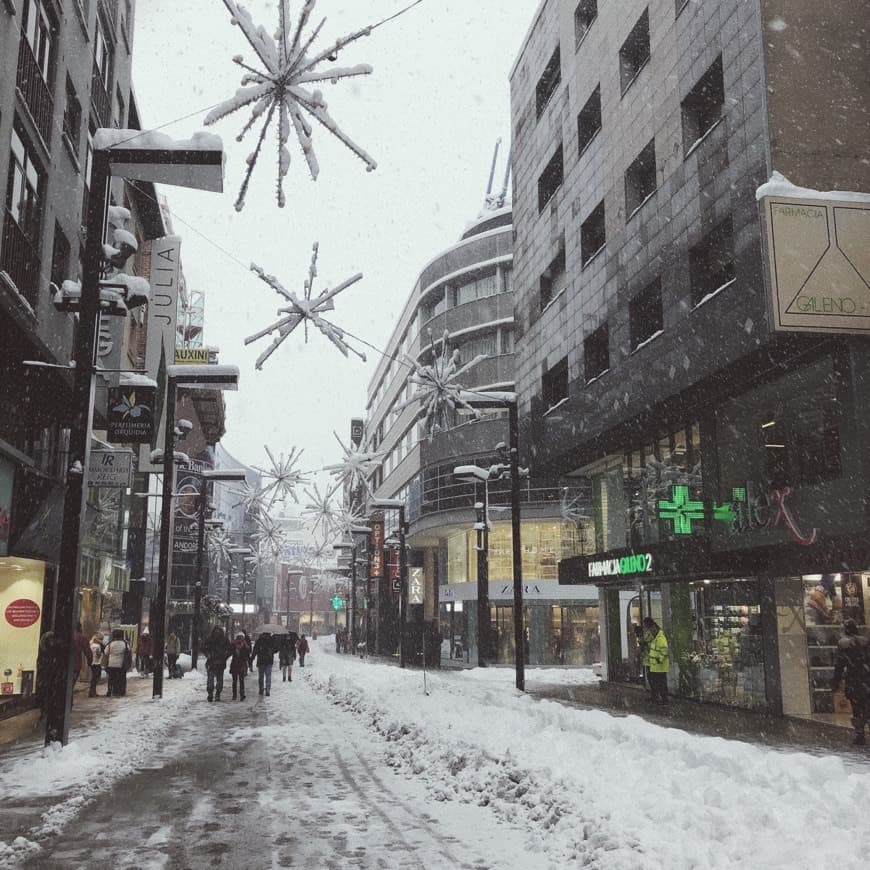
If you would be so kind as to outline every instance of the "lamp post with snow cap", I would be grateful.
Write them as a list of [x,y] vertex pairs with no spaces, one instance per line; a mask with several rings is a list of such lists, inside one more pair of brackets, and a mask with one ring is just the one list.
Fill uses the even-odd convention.
[[235,555],[241,555],[243,559],[253,555],[253,550],[248,546],[230,548],[228,552],[230,559],[228,566],[227,583],[227,602],[228,616],[226,632],[227,637],[231,636],[232,628],[232,622],[231,585],[233,574],[232,557]]
[[[174,483],[173,452],[171,448],[175,427],[175,405],[178,388],[205,390],[234,390],[238,389],[239,371],[236,366],[216,365],[169,365],[167,369],[167,385],[164,438],[160,545],[158,569],[158,583],[154,605],[153,643],[158,655],[162,657],[166,626],[167,597],[169,586],[168,578],[171,558],[171,545],[173,524],[171,495]],[[162,697],[163,679],[163,666],[154,669],[152,697]]]
[[47,695],[45,742],[68,742],[69,720],[73,687],[72,681],[74,648],[75,598],[80,563],[81,521],[85,510],[86,480],[90,449],[90,431],[93,417],[95,359],[101,302],[100,272],[104,254],[103,241],[110,180],[112,176],[147,182],[155,182],[219,192],[223,189],[223,147],[219,137],[209,134],[198,134],[188,142],[177,142],[160,133],[137,130],[98,129],[92,142],[90,195],[88,202],[79,312],[73,358],[75,365],[69,417],[69,464],[65,478],[64,506],[56,593],[54,635],[60,652],[59,673],[50,675],[55,690]]

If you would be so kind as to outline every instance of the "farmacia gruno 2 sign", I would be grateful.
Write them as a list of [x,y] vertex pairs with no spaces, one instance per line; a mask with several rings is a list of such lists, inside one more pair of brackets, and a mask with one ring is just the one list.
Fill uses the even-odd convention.
[[587,563],[587,574],[588,578],[599,577],[616,577],[648,573],[652,573],[653,567],[653,556],[649,553],[638,553],[611,559],[591,560]]

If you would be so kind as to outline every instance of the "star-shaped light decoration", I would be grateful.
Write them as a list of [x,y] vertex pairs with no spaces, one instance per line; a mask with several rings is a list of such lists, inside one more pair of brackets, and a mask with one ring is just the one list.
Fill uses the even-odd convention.
[[364,486],[369,494],[373,495],[369,479],[376,469],[381,466],[385,452],[365,451],[353,444],[346,446],[334,430],[333,434],[344,452],[343,458],[340,463],[324,466],[323,470],[328,471],[341,482],[348,485],[351,490],[355,491],[360,485]]
[[279,320],[244,340],[247,345],[274,332],[272,343],[257,359],[255,366],[259,371],[267,359],[300,323],[304,324],[306,344],[308,337],[308,326],[309,322],[327,337],[346,358],[351,351],[365,363],[366,355],[347,344],[343,330],[322,317],[323,313],[334,309],[333,297],[362,278],[362,273],[358,273],[332,289],[324,289],[313,300],[311,296],[314,279],[317,273],[316,265],[319,245],[314,242],[308,280],[304,282],[304,297],[300,298],[281,284],[276,277],[265,273],[258,265],[252,263],[251,270],[290,304],[278,309]]
[[309,520],[311,531],[316,534],[319,528],[324,538],[329,537],[334,530],[338,513],[340,509],[333,499],[340,484],[327,489],[325,493],[321,493],[318,486],[314,484],[313,489],[305,489],[305,494],[311,502],[303,508],[302,514]]
[[340,537],[345,538],[349,537],[352,532],[370,531],[368,520],[363,512],[362,508],[355,504],[348,506],[341,506],[334,509],[332,520],[332,531],[337,533]]
[[292,127],[314,180],[319,176],[319,165],[312,143],[312,127],[303,113],[307,113],[362,160],[369,172],[378,166],[374,159],[342,131],[327,111],[327,104],[318,88],[309,91],[308,85],[324,82],[335,84],[341,79],[371,74],[372,66],[365,64],[343,67],[336,66],[320,67],[324,61],[334,62],[339,51],[349,44],[371,33],[372,27],[366,27],[338,39],[323,50],[309,50],[325,24],[325,18],[306,36],[302,36],[317,0],[305,0],[295,26],[291,26],[289,0],[278,0],[279,22],[274,38],[262,27],[255,26],[250,13],[232,0],[223,0],[225,5],[259,60],[261,69],[249,66],[239,54],[232,59],[247,72],[241,80],[242,86],[233,97],[219,104],[207,114],[204,123],[210,125],[245,107],[251,107],[251,115],[236,141],[241,141],[250,129],[265,116],[254,150],[247,158],[247,168],[235,205],[237,212],[243,208],[249,182],[271,122],[275,117],[277,124],[278,165],[276,194],[279,207],[285,207],[283,180],[289,169],[291,157],[288,147]]
[[230,491],[239,497],[239,501],[232,505],[235,508],[241,506],[245,508],[246,513],[250,514],[255,518],[267,512],[271,504],[265,492],[262,488],[254,486],[246,482],[241,489],[231,489]]
[[286,539],[283,529],[267,514],[259,514],[255,520],[257,529],[253,536],[258,544],[258,549],[271,553],[276,559],[286,548]]
[[425,418],[430,442],[436,432],[449,428],[448,411],[466,410],[474,419],[479,419],[482,414],[463,397],[468,391],[458,381],[467,371],[489,357],[480,354],[463,364],[458,349],[449,350],[449,332],[445,330],[441,339],[441,355],[429,365],[422,365],[412,358],[406,356],[405,360],[412,370],[408,379],[417,389],[410,399],[396,406],[397,411],[419,402],[421,417]]
[[211,532],[208,537],[208,548],[210,556],[218,569],[231,563],[232,557],[230,551],[235,545],[231,538],[225,530],[220,529],[216,531]]
[[563,487],[560,503],[560,514],[563,520],[578,525],[584,520],[592,519],[583,509],[584,502],[580,494],[572,496],[568,487]]
[[283,452],[277,460],[268,447],[263,445],[271,464],[271,468],[265,469],[254,465],[254,469],[260,472],[263,478],[270,482],[260,490],[264,499],[268,497],[270,506],[277,500],[282,502],[288,496],[292,497],[294,502],[298,503],[298,498],[295,491],[296,487],[307,482],[304,474],[295,467],[301,457],[303,450],[293,447],[285,460]]

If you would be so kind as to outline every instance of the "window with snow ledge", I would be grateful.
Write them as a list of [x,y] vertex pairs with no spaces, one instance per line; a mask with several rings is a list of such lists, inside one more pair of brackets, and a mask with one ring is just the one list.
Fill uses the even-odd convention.
[[564,288],[566,284],[566,268],[564,240],[562,240],[559,250],[547,268],[541,275],[539,281],[539,310],[543,311]]
[[575,9],[574,14],[575,46],[575,50],[579,47],[597,16],[597,0],[580,0]]
[[549,411],[568,397],[568,359],[566,355],[554,365],[545,371],[542,376],[542,397],[545,408]]
[[587,383],[591,382],[609,369],[609,331],[607,323],[604,323],[584,340],[584,376]]
[[721,54],[707,70],[684,99],[681,104],[684,153],[687,158],[707,133],[721,121],[724,104],[724,84]]
[[557,46],[542,74],[536,86],[536,114],[539,119],[561,81],[560,48]]
[[606,242],[604,201],[602,200],[593,210],[581,225],[581,265],[586,266],[604,246]]
[[730,215],[689,250],[690,270],[691,302],[693,308],[697,306],[709,296],[734,280],[735,272],[732,219]]
[[539,212],[543,210],[563,182],[563,151],[561,143],[551,158],[538,180]]
[[619,51],[621,93],[624,95],[650,58],[650,38],[648,9],[645,9]]
[[577,119],[578,141],[578,156],[583,153],[600,130],[602,125],[600,89],[600,83],[595,89],[578,115]]
[[626,223],[656,190],[656,164],[655,143],[653,138],[639,154],[625,172],[625,191]]
[[630,344],[632,352],[642,347],[655,336],[661,333],[663,329],[663,322],[661,281],[658,277],[637,294],[629,303]]

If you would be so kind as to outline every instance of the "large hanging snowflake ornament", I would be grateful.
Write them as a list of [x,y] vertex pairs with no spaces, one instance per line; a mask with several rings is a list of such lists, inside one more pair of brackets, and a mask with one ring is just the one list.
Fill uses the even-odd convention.
[[287,543],[284,531],[268,514],[261,514],[256,517],[257,530],[253,536],[257,542],[257,549],[262,555],[269,554],[275,559],[286,550]]
[[255,519],[259,516],[266,514],[272,503],[264,489],[252,485],[246,482],[241,489],[231,489],[230,491],[235,495],[239,497],[239,501],[233,504],[233,508],[243,506],[246,513],[251,515]]
[[229,534],[224,530],[218,530],[210,533],[208,537],[208,546],[209,554],[217,569],[219,570],[225,565],[231,564],[232,558],[230,550],[236,546]]
[[285,207],[283,180],[288,173],[291,157],[288,147],[292,127],[314,180],[319,176],[319,165],[312,143],[312,127],[305,114],[319,123],[364,162],[367,171],[373,171],[377,165],[374,159],[342,131],[327,110],[327,104],[320,90],[309,86],[324,82],[335,84],[341,79],[372,74],[372,67],[366,63],[348,67],[322,66],[325,61],[334,62],[340,50],[362,37],[370,35],[373,27],[368,26],[336,40],[323,50],[313,50],[312,45],[324,26],[325,18],[305,36],[304,32],[317,0],[305,0],[295,26],[291,22],[289,0],[278,0],[279,22],[273,38],[263,27],[255,25],[249,12],[232,0],[223,0],[225,5],[259,60],[261,68],[250,67],[239,54],[232,59],[247,72],[241,80],[242,86],[232,98],[221,103],[209,112],[203,123],[210,125],[245,107],[251,107],[251,115],[238,137],[238,142],[263,118],[263,123],[254,149],[247,159],[247,167],[235,206],[238,212],[243,208],[249,182],[271,123],[275,119],[277,124],[278,166],[276,194],[279,207]]
[[417,389],[410,399],[396,407],[396,411],[420,402],[420,416],[424,418],[430,442],[436,432],[449,428],[450,424],[448,413],[463,411],[478,419],[482,414],[465,398],[469,391],[459,383],[459,379],[469,370],[483,360],[487,359],[487,355],[479,355],[462,364],[459,349],[449,350],[449,333],[445,329],[441,341],[441,354],[429,365],[422,365],[412,358],[406,356],[405,360],[412,370],[408,380]]
[[332,289],[324,289],[312,300],[311,295],[317,271],[316,266],[319,247],[317,241],[313,245],[308,279],[304,283],[304,291],[302,299],[285,288],[276,277],[265,273],[258,265],[252,263],[251,270],[290,304],[278,309],[279,320],[244,340],[247,345],[274,332],[272,343],[257,359],[255,366],[259,371],[267,359],[277,348],[300,324],[304,325],[306,344],[308,337],[308,326],[309,322],[331,341],[346,358],[351,351],[365,363],[366,359],[364,354],[347,344],[344,331],[321,316],[324,312],[334,310],[334,297],[362,278],[362,273],[358,273]]
[[264,499],[268,497],[270,506],[277,500],[284,501],[289,495],[298,504],[298,498],[295,491],[297,486],[308,483],[304,473],[298,470],[296,466],[301,457],[303,450],[293,447],[285,460],[283,452],[277,460],[268,447],[263,445],[271,464],[269,469],[253,466],[268,483],[262,488],[261,492]]
[[341,447],[344,455],[340,463],[324,466],[323,470],[328,471],[341,482],[348,485],[351,490],[355,491],[361,484],[369,494],[373,494],[370,484],[369,479],[376,469],[382,465],[385,452],[364,451],[352,442],[349,447],[343,443],[337,433],[333,431],[334,436]]
[[311,531],[315,534],[320,530],[324,539],[330,536],[335,528],[340,508],[333,498],[340,485],[336,485],[327,489],[325,493],[321,493],[316,483],[311,490],[305,489],[305,495],[311,500],[303,509],[302,513],[310,524]]

